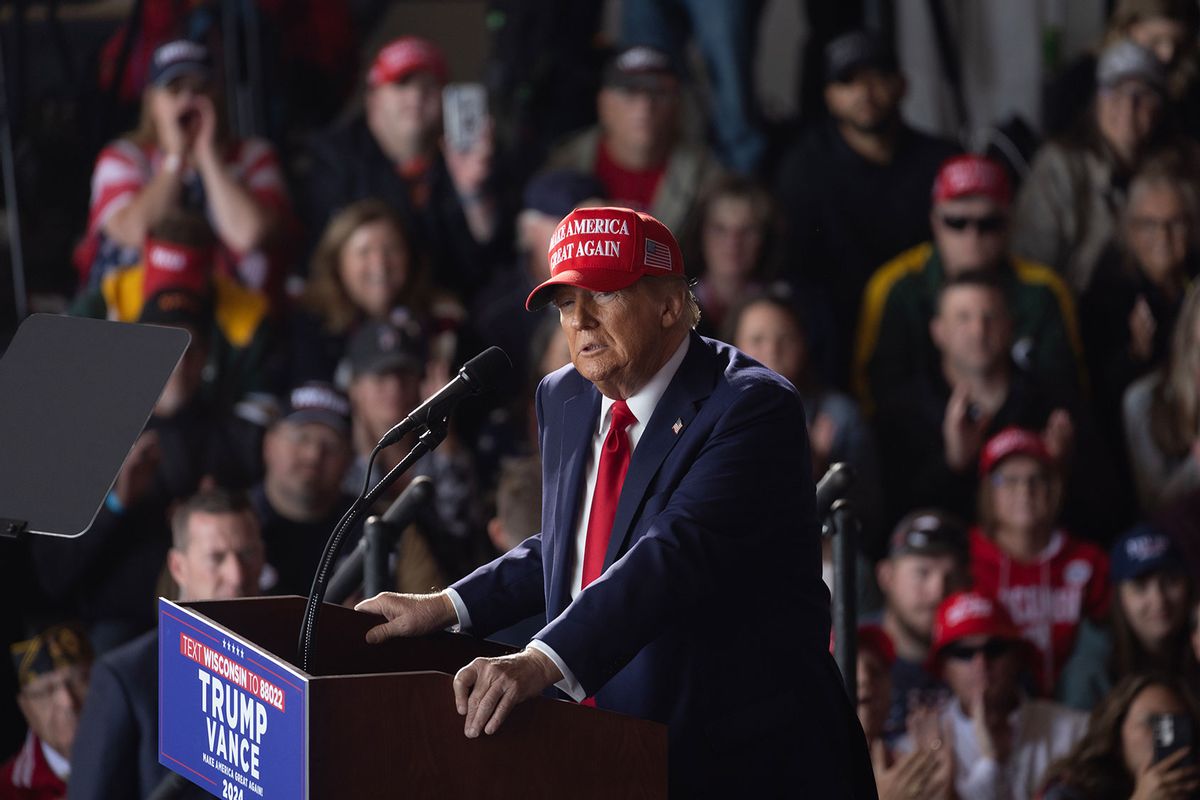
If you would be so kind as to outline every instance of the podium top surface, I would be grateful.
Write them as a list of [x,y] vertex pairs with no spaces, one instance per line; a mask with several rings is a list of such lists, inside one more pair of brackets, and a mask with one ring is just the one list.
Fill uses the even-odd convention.
[[90,527],[125,458],[148,419],[169,376],[186,349],[190,336],[184,329],[39,314],[22,323],[0,363],[0,440],[4,451],[0,463],[0,519],[23,522],[31,532],[62,536],[79,536]]

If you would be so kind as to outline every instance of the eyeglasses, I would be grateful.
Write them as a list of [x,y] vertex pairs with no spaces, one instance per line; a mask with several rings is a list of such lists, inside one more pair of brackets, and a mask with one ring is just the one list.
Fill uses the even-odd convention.
[[1135,234],[1143,236],[1161,234],[1165,235],[1180,234],[1186,234],[1188,222],[1185,217],[1179,216],[1160,218],[1145,216],[1136,216],[1131,218],[1130,223],[1132,229]]
[[1000,214],[991,214],[977,217],[962,215],[943,214],[940,219],[947,228],[961,232],[972,226],[980,234],[1000,232],[1005,228],[1007,221],[1005,216]]
[[945,647],[942,652],[945,657],[961,661],[970,661],[981,652],[988,661],[1002,657],[1013,649],[1014,643],[1003,639],[990,639],[981,645],[971,646],[960,643],[954,643]]
[[1043,489],[1049,484],[1048,476],[1042,474],[1024,475],[1008,475],[997,473],[991,477],[992,486],[1011,490],[1023,486],[1031,490]]

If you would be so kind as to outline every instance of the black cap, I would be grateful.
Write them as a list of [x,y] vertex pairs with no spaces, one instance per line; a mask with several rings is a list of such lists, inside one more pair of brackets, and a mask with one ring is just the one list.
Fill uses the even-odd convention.
[[603,186],[593,175],[570,169],[562,169],[540,173],[531,178],[526,185],[523,196],[523,208],[541,213],[559,220],[566,216],[583,202],[590,199],[603,199],[606,193]]
[[893,557],[908,555],[920,555],[929,556],[952,555],[965,562],[967,558],[967,536],[965,526],[953,516],[937,509],[918,509],[909,513],[897,523],[890,538],[888,556]]
[[361,325],[351,338],[347,348],[347,357],[352,377],[368,373],[381,373],[397,371],[420,373],[424,371],[426,357],[424,340],[420,326],[415,320],[405,315],[394,314],[390,320],[368,320]]
[[670,56],[661,50],[645,45],[635,45],[618,51],[603,68],[602,85],[606,87],[648,90],[666,88],[674,85],[680,77],[679,71]]
[[318,423],[326,425],[343,435],[348,435],[350,428],[350,406],[347,397],[328,383],[317,381],[308,381],[295,388],[289,393],[287,405],[281,421],[297,424]]
[[152,55],[147,73],[147,85],[162,87],[179,77],[186,75],[194,75],[210,81],[213,72],[211,54],[205,45],[185,39],[180,39],[165,43],[157,48]]
[[21,687],[44,675],[63,667],[91,664],[94,656],[90,643],[84,630],[78,623],[70,622],[52,625],[26,640],[10,645],[10,655]]
[[891,75],[898,71],[898,65],[895,53],[889,44],[875,34],[864,30],[857,30],[842,35],[831,41],[825,48],[825,74],[827,82],[847,82],[852,78],[855,72],[861,69],[872,68]]

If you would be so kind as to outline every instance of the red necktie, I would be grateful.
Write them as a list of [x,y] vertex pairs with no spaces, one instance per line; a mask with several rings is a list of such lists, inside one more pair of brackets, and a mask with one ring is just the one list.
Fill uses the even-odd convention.
[[626,430],[637,421],[624,400],[616,400],[611,407],[612,415],[610,427],[603,444],[587,527],[583,564],[581,588],[585,588],[602,574],[622,484],[630,462],[631,448]]
[[[616,400],[612,406],[612,416],[609,431],[604,441],[587,526],[581,588],[585,588],[602,574],[604,562],[611,535],[622,484],[629,465],[631,450],[627,429],[637,421],[624,400]],[[581,704],[595,708],[594,697],[587,697]]]

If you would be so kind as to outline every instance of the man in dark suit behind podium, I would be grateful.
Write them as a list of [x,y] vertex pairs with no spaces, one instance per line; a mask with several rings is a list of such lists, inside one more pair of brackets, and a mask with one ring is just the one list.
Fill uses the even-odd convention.
[[543,469],[543,532],[436,595],[379,594],[358,607],[389,618],[367,634],[370,642],[457,625],[482,637],[542,610],[549,622],[521,653],[469,663],[454,679],[455,701],[468,737],[495,733],[513,706],[555,685],[576,700],[669,725],[671,794],[679,797],[757,795],[835,798],[876,797],[863,736],[829,653],[829,596],[821,580],[811,461],[801,402],[792,385],[733,348],[693,333],[698,317],[675,238],[657,219],[625,209],[595,208],[572,211],[551,239],[552,277],[529,295],[528,309],[554,302],[569,341],[573,363],[545,378],[536,396]]

